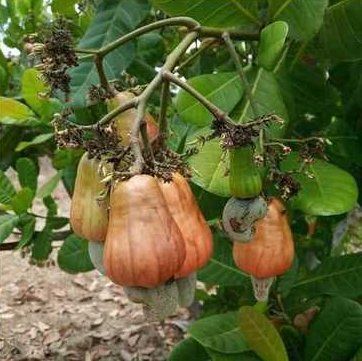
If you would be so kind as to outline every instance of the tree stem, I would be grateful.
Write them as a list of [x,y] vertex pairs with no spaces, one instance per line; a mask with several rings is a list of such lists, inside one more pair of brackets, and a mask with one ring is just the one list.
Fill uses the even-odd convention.
[[164,79],[161,90],[160,103],[160,110],[158,122],[159,128],[159,137],[161,142],[161,146],[163,146],[165,142],[165,139],[167,139],[167,131],[168,133],[167,124],[167,110],[169,98],[169,81],[165,80]]
[[100,83],[103,89],[112,94],[113,92],[106,77],[103,65],[103,56],[99,54],[95,54],[94,57],[94,63],[95,63],[98,74],[99,75]]

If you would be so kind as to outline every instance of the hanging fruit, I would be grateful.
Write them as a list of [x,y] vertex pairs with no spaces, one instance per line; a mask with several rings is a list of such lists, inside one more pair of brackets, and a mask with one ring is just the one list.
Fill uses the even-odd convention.
[[106,186],[101,181],[102,179],[99,173],[100,163],[96,158],[89,159],[86,152],[82,157],[79,163],[75,183],[74,191],[71,203],[70,219],[70,223],[75,233],[79,236],[85,238],[90,241],[104,241],[106,237],[108,222],[107,200],[99,200],[99,196],[106,191]]
[[235,242],[249,242],[253,237],[255,229],[254,225],[257,220],[262,218],[266,215],[267,209],[267,205],[264,199],[265,198],[259,197],[248,199],[241,199],[233,197],[229,199],[224,208],[222,218],[223,227],[229,238]]
[[294,244],[285,209],[282,203],[277,198],[272,198],[268,206],[268,210],[266,216],[256,222],[255,229],[255,233],[250,243],[234,243],[233,248],[233,254],[234,260],[238,268],[252,276],[253,284],[256,298],[260,300],[267,298],[268,290],[275,276],[283,274],[291,267],[294,256]]
[[178,302],[180,307],[188,307],[193,303],[195,295],[196,283],[197,279],[196,275],[196,271],[183,278],[180,278],[175,281],[178,291]]
[[253,150],[251,146],[245,146],[243,147],[229,149],[230,170],[229,179],[230,191],[233,196],[239,198],[252,198],[258,196],[262,189],[262,180],[259,172],[253,158]]
[[186,250],[186,257],[182,266],[175,275],[175,278],[185,277],[202,267],[207,263],[211,256],[213,247],[212,240],[212,233],[203,215],[200,210],[189,185],[185,178],[178,173],[174,173],[171,182],[158,181],[171,214],[178,226],[185,242]]
[[[137,110],[134,108],[130,108],[132,109],[127,110],[116,117],[114,123],[116,127],[119,136],[121,140],[122,145],[126,146],[130,144],[130,133],[135,120],[137,116]],[[122,91],[124,92],[119,92],[111,99],[107,100],[107,107],[108,111],[110,111],[132,99],[136,96],[134,94],[128,91]],[[145,115],[145,119],[147,126],[147,131],[149,139],[151,142],[157,137],[159,132],[157,123],[154,119],[151,114],[147,113]]]
[[156,178],[148,175],[137,175],[126,181],[118,182],[114,187],[110,196],[110,217],[104,252],[104,259],[103,263],[108,277],[116,283],[125,286],[155,287],[164,283],[173,277],[181,267],[185,259],[185,243],[179,228],[170,213]]

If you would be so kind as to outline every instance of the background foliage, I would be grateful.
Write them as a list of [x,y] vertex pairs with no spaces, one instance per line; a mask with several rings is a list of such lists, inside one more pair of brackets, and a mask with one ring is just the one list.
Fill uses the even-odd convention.
[[[67,20],[76,44],[84,48],[98,48],[139,26],[167,16],[191,16],[205,26],[239,29],[249,33],[261,30],[260,41],[238,42],[238,53],[249,63],[245,67],[259,115],[274,112],[286,121],[285,127],[269,130],[275,137],[298,138],[316,136],[327,138],[326,159],[315,160],[308,169],[313,179],[299,173],[297,177],[303,188],[288,204],[297,252],[293,268],[280,278],[273,287],[269,304],[260,310],[253,299],[250,281],[233,263],[230,243],[220,231],[215,231],[215,253],[209,264],[199,272],[199,279],[215,291],[211,294],[199,290],[197,297],[204,304],[202,317],[189,328],[189,338],[177,345],[169,360],[307,360],[356,360],[361,358],[362,308],[360,304],[362,293],[362,254],[358,253],[362,239],[361,209],[357,207],[362,181],[362,3],[358,0],[311,0],[225,1],[127,0],[82,1],[70,0],[47,1],[45,6],[42,0],[7,0],[0,3],[0,23],[3,45],[0,59],[0,244],[14,232],[19,233],[17,248],[28,252],[31,261],[41,264],[49,258],[54,240],[66,238],[58,255],[58,264],[65,271],[75,273],[93,270],[87,251],[87,242],[77,237],[69,230],[68,219],[57,215],[57,204],[51,194],[61,181],[71,196],[80,151],[72,149],[56,149],[51,120],[65,106],[74,106],[74,120],[81,124],[91,124],[105,114],[105,106],[90,104],[87,97],[88,87],[99,82],[92,62],[83,59],[72,71],[70,102],[66,103],[61,93],[50,95],[24,48],[24,37],[48,27],[53,19],[61,16]],[[195,88],[239,122],[246,122],[252,117],[250,104],[225,47],[217,42],[194,57],[196,47],[184,58],[189,60],[178,70]],[[165,29],[147,34],[107,55],[105,62],[106,73],[110,80],[123,79],[125,71],[137,78],[139,84],[148,83],[181,36],[177,29]],[[218,219],[229,194],[226,161],[218,141],[209,141],[189,161],[193,172],[194,192],[207,219],[213,223]],[[181,153],[201,135],[206,133],[213,117],[194,99],[180,90],[169,111],[171,133],[169,145]],[[57,173],[38,188],[39,157],[48,156]],[[48,211],[43,223],[30,209],[38,198]],[[293,152],[283,163],[284,170],[298,169],[301,159]],[[7,176],[10,167],[17,173],[19,188]],[[159,105],[156,93],[150,110],[156,111]]]

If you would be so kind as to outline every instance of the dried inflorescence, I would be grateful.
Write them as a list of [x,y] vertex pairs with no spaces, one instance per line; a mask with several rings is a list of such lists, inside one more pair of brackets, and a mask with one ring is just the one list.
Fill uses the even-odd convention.
[[73,67],[78,65],[78,59],[73,46],[73,40],[70,32],[67,28],[67,24],[64,19],[60,18],[52,24],[52,26],[49,31],[47,31],[43,39],[42,43],[37,43],[33,44],[32,53],[39,57],[40,63],[36,66],[41,72],[45,82],[50,85],[52,90],[60,90],[68,94],[70,90],[70,77],[68,73],[69,68]]

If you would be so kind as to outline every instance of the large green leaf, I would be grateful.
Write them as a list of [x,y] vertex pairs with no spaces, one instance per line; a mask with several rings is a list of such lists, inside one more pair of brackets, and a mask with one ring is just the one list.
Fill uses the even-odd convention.
[[183,340],[176,345],[173,349],[167,361],[186,361],[184,360],[193,361],[211,361],[210,357],[203,346],[194,339],[192,338],[188,338]]
[[[144,18],[148,14],[149,6],[147,2],[142,0],[103,0],[95,11],[95,16],[86,33],[77,46],[83,48],[97,49],[109,43],[123,35],[133,30]],[[80,106],[84,106],[86,102],[86,96],[90,85],[99,83],[99,81],[95,66],[92,61],[82,61],[79,66],[73,69],[70,73],[72,78],[71,87],[71,100],[73,105]],[[130,42],[118,48],[110,53],[105,57],[103,62],[106,75],[111,79],[118,78],[122,71],[131,63],[135,53],[135,47],[134,43]]]
[[[221,148],[219,139],[214,139],[205,143],[198,152],[198,153],[190,157],[188,161],[193,175],[193,182],[207,191],[222,197],[226,197],[230,196],[229,180],[228,173],[228,166],[229,164],[227,154]],[[196,135],[210,134],[209,127],[203,131]],[[192,138],[196,140],[196,136]]]
[[69,273],[74,273],[92,271],[94,267],[90,259],[88,251],[88,242],[85,240],[80,238],[73,234],[66,238],[58,254],[58,263],[61,269]]
[[194,322],[188,330],[191,336],[197,340],[203,346],[222,353],[238,353],[249,350],[245,340],[238,326],[238,312],[230,312],[223,314],[219,314],[204,318]]
[[261,32],[261,36],[260,39],[258,57],[258,64],[267,70],[273,70],[278,61],[284,46],[285,41],[288,33],[288,23],[281,21],[277,21],[265,27]]
[[[350,174],[343,170],[323,160],[316,160],[306,168],[313,178],[303,173],[296,173],[294,177],[301,185],[301,189],[297,195],[291,199],[291,203],[293,207],[311,215],[327,216],[341,214],[349,211],[357,205],[358,190],[356,182]],[[297,170],[300,165],[297,155],[293,153],[284,161],[282,166],[285,171]]]
[[[218,73],[216,74],[203,74],[190,79],[187,82],[213,103],[226,112],[231,111],[240,100],[243,93],[243,88],[240,79],[236,73]],[[193,97],[182,89],[178,94],[175,104],[180,118],[185,122],[199,126],[204,126],[209,125],[214,117],[210,112]]]
[[257,12],[257,2],[246,0],[215,0],[211,1],[205,0],[200,0],[196,1],[192,0],[185,0],[181,1],[177,0],[152,0],[153,5],[172,16],[188,16],[193,18],[198,21],[203,25],[219,27],[243,27],[253,25],[260,25]]
[[7,123],[10,121],[15,124],[20,124],[25,123],[33,118],[34,114],[29,107],[18,101],[12,98],[0,97],[0,107],[1,111],[0,116],[0,123]]
[[69,17],[77,16],[77,14],[75,10],[75,6],[77,2],[77,0],[53,0],[51,4],[52,12],[62,14]]
[[318,32],[322,24],[325,10],[328,4],[328,0],[268,0],[269,4],[269,17],[274,20],[282,20],[287,22],[290,28],[290,35],[297,40],[308,41]]
[[359,303],[343,298],[338,298],[331,299],[312,324],[309,332],[306,338],[305,357],[305,361],[332,361],[349,360],[357,351],[362,339],[362,307]]
[[0,215],[0,243],[1,243],[12,233],[13,229],[17,224],[20,218],[16,215],[8,214],[3,214],[5,215]]
[[38,171],[37,167],[33,161],[29,158],[19,158],[16,162],[16,169],[18,173],[18,175],[19,181],[22,187],[28,187],[34,191],[36,191],[37,187],[37,183]]
[[46,94],[49,90],[49,88],[40,78],[40,74],[35,68],[30,68],[25,70],[22,76],[22,87],[21,92],[23,97],[28,105],[38,113],[41,114],[45,107],[49,100],[43,96],[42,98],[42,93]]
[[358,297],[362,295],[362,277],[360,277],[362,270],[362,253],[357,253],[343,256],[329,258],[324,261],[306,277],[296,282],[292,287],[289,295],[287,299],[289,302],[302,298],[312,298],[323,294],[332,295],[336,295],[353,298]]
[[250,306],[243,306],[240,310],[240,320],[239,322],[240,328],[248,344],[253,351],[265,361],[288,361],[288,357],[282,340],[272,323],[261,313]]
[[255,353],[250,351],[234,354],[228,354],[217,352],[213,350],[209,349],[207,349],[208,354],[211,356],[211,360],[214,361],[261,361],[261,360]]
[[11,202],[12,197],[16,194],[16,191],[13,185],[9,179],[4,172],[0,170],[0,203],[5,204],[10,204]]
[[244,283],[248,276],[235,266],[232,256],[232,245],[228,239],[219,231],[215,231],[213,239],[214,247],[214,253],[208,264],[198,272],[198,279],[208,284],[215,284],[225,286],[237,286]]
[[332,62],[343,61],[354,61],[362,59],[362,24],[361,20],[362,12],[362,2],[359,0],[346,0],[337,3],[327,9],[324,22],[320,34],[322,43],[327,56]]

